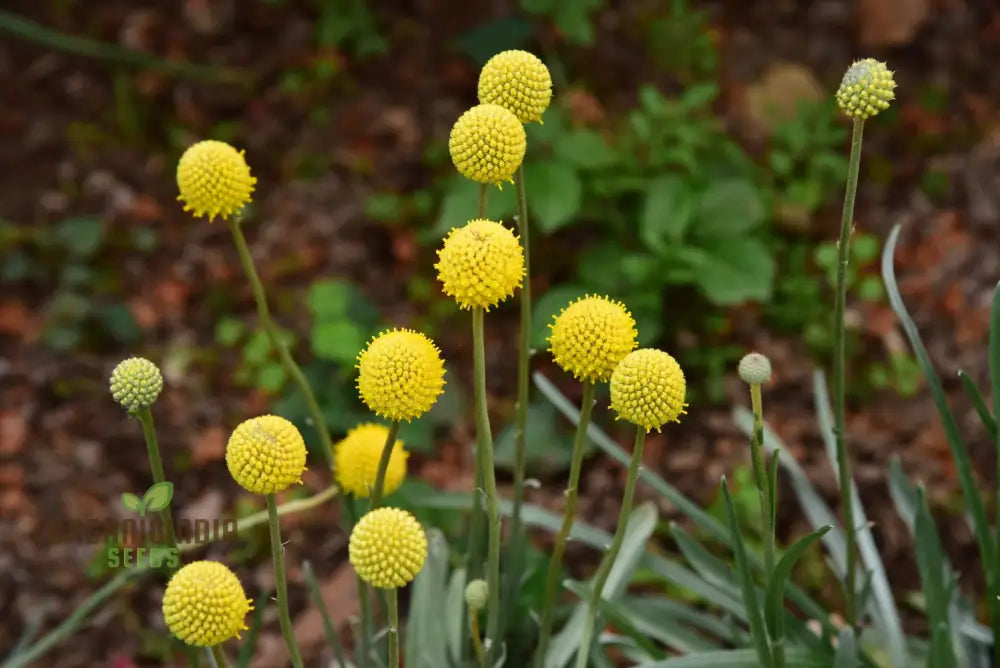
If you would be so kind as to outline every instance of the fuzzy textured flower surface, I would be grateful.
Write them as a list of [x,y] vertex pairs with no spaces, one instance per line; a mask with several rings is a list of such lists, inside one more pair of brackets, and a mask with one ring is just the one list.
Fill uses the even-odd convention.
[[[350,493],[359,498],[367,498],[374,487],[380,458],[390,430],[381,424],[368,423],[359,425],[348,432],[344,438],[334,446],[334,470],[336,481],[344,492]],[[404,443],[397,439],[392,449],[384,481],[383,494],[389,495],[399,488],[406,475],[408,454],[404,449]]]
[[367,513],[356,524],[349,538],[349,560],[361,579],[374,587],[385,589],[400,588],[411,582],[423,566],[427,555],[427,540],[423,528],[413,515],[397,508],[381,507]]
[[449,149],[453,162],[458,170],[464,177],[480,183],[499,185],[505,181],[512,181],[515,172],[522,162],[526,151],[526,135],[522,123],[512,111],[495,104],[481,104],[471,108],[462,114],[452,128],[449,140]]
[[265,415],[244,421],[232,433],[227,444],[225,456],[228,469],[235,481],[246,490],[258,494],[273,494],[281,491],[293,484],[301,482],[300,478],[306,463],[306,447],[302,436],[296,427],[288,420],[274,415]]
[[438,261],[435,265],[444,292],[455,300],[462,309],[482,308],[487,310],[509,296],[521,286],[524,274],[524,253],[519,241],[512,231],[497,222],[484,219],[475,219],[460,228],[453,228],[445,238],[442,248],[438,250]]
[[890,102],[895,99],[894,91],[896,84],[892,73],[883,62],[869,58],[854,62],[846,72],[836,94],[836,99],[839,107],[849,117],[863,120],[876,115],[890,106]]
[[482,68],[478,82],[478,97],[481,103],[497,104],[513,112],[522,123],[541,121],[542,114],[548,108],[552,94],[552,82],[550,72],[543,62],[535,55],[522,50],[507,50],[494,55]]
[[410,420],[421,416],[432,407],[443,390],[445,369],[439,350],[429,338],[418,332],[407,329],[394,329],[383,332],[374,338],[359,355],[357,367],[359,371],[357,384],[362,401],[378,416],[392,420]]
[[109,381],[112,397],[130,413],[136,412],[153,404],[163,389],[163,378],[159,369],[153,362],[144,358],[134,357],[123,360],[113,370]]
[[556,317],[550,327],[550,335],[548,339],[555,362],[563,369],[582,382],[603,382],[609,380],[616,365],[637,346],[635,323],[627,308],[621,303],[606,297],[588,295],[570,304]]
[[771,378],[772,368],[770,360],[763,354],[753,352],[744,356],[740,361],[738,365],[738,376],[746,383],[752,385],[760,385],[765,383]]
[[682,369],[673,357],[664,351],[646,348],[634,351],[625,356],[612,373],[610,384],[611,407],[618,413],[619,419],[624,419],[649,431],[654,429],[658,431],[663,424],[677,420],[685,411],[686,382]]
[[211,561],[197,561],[184,566],[173,575],[168,583],[162,602],[162,611],[169,630],[177,637],[189,645],[205,647],[216,645],[234,637],[247,628],[244,622],[247,613],[252,607],[237,576],[222,563]]
[[205,140],[190,146],[181,157],[177,166],[176,176],[179,193],[178,200],[184,202],[184,211],[190,211],[196,217],[207,216],[211,222],[216,216],[229,217],[243,208],[251,199],[256,180],[251,174],[243,153],[226,143],[214,140]]

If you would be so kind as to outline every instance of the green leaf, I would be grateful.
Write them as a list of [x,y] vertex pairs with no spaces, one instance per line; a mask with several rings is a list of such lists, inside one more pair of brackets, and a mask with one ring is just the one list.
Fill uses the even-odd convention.
[[446,638],[449,663],[443,665],[455,665],[455,659],[461,655],[462,647],[466,637],[465,633],[467,616],[465,609],[464,592],[466,584],[465,569],[459,568],[452,572],[445,594],[445,604],[446,614],[442,621]]
[[734,236],[754,228],[764,220],[765,210],[758,190],[751,182],[741,179],[725,179],[712,182],[702,194],[697,206],[696,215],[696,223],[692,232],[702,238],[719,237],[728,241]]
[[79,257],[89,257],[101,246],[104,235],[103,226],[100,219],[89,217],[79,217],[65,220],[57,224],[54,235],[55,240],[70,253]]
[[734,305],[749,300],[765,302],[771,298],[775,271],[775,261],[768,247],[760,240],[748,237],[735,237],[714,241],[712,246],[707,248],[681,247],[676,249],[678,258],[694,271],[695,282],[707,299],[719,306]]
[[881,268],[890,303],[901,324],[922,369],[942,421],[966,505],[972,520],[973,531],[977,539],[981,561],[987,582],[993,582],[996,567],[995,541],[975,479],[970,456],[948,403],[945,393],[915,324],[910,316],[900,295],[895,277],[893,265],[894,252],[901,228],[898,223],[893,229],[883,249]]
[[276,360],[269,361],[260,366],[257,372],[256,384],[262,390],[268,393],[275,394],[279,392],[284,386],[288,378],[287,370],[281,362]]
[[978,387],[972,379],[962,370],[958,370],[958,376],[967,394],[968,394],[979,417],[984,426],[992,437],[996,439],[997,431],[997,424],[995,419],[987,407]]
[[951,588],[950,577],[946,569],[936,528],[927,503],[924,488],[920,485],[917,489],[917,502],[914,527],[918,568],[926,601],[926,607],[931,633],[931,645],[928,668],[950,668],[957,665],[951,643],[950,621],[948,613],[950,601],[949,589]]
[[[440,238],[451,229],[465,225],[468,221],[478,217],[478,209],[480,185],[457,175],[445,183],[445,195],[441,205],[441,211],[436,225],[427,230],[424,239],[428,241],[432,240],[435,244],[440,243]],[[487,203],[487,218],[494,220],[502,220],[511,216],[516,209],[516,188],[510,184],[501,190],[489,185]],[[535,186],[529,178],[527,185],[527,194],[530,206]]]
[[319,321],[340,319],[347,316],[354,287],[345,281],[333,279],[324,279],[312,283],[308,289],[306,301],[307,307],[314,318]]
[[676,523],[671,523],[670,530],[679,548],[687,561],[698,574],[708,582],[721,587],[733,587],[736,583],[735,577],[728,565],[713,555],[695,539]]
[[359,353],[365,345],[365,336],[351,320],[336,320],[317,323],[311,330],[311,348],[317,357],[330,360],[342,365],[353,365]]
[[751,633],[751,638],[755,646],[760,666],[772,666],[770,650],[768,643],[767,634],[754,580],[749,566],[744,542],[742,538],[734,505],[729,493],[725,475],[721,482],[727,517],[731,533],[733,549],[736,561],[736,567],[742,583],[742,595]]
[[618,161],[618,153],[608,145],[603,136],[598,132],[586,129],[580,129],[567,132],[559,137],[554,146],[554,152],[557,160],[579,168],[591,170],[610,167]]
[[[572,453],[572,437],[567,431],[558,429],[556,410],[549,402],[536,400],[528,403],[526,431],[531,434],[532,446],[526,454],[526,466],[534,475],[543,476],[568,470]],[[496,437],[494,458],[497,468],[509,471],[513,470],[516,447],[516,429],[514,423],[510,421]]]
[[[644,624],[619,605],[602,598],[599,604],[599,614],[606,618],[611,624],[615,626],[617,631],[624,634],[633,639],[636,645],[649,656],[659,659],[664,656],[663,651],[656,647],[655,643],[650,639],[650,635],[643,630]],[[568,590],[575,594],[582,600],[587,600],[591,590],[583,583],[575,581],[569,581],[564,584]]]
[[547,161],[529,164],[524,166],[527,199],[529,207],[532,211],[541,231],[547,234],[554,232],[572,221],[580,210],[582,203],[582,185],[577,171],[561,163]]
[[[989,369],[992,394],[993,416],[1000,416],[1000,282],[995,288],[991,305],[989,339],[988,349]],[[1000,457],[1000,439],[997,438],[996,429],[994,429],[994,441],[998,455]],[[995,621],[994,626],[998,626]]]
[[481,67],[490,57],[502,51],[520,48],[531,36],[534,31],[534,26],[530,21],[515,17],[488,20],[464,32],[455,38],[454,42],[460,52],[466,55],[477,65]]
[[639,222],[641,239],[647,247],[653,250],[661,250],[669,244],[680,242],[693,219],[695,210],[695,198],[688,181],[678,176],[669,174],[656,177],[650,181],[645,194],[645,198]]
[[767,627],[775,640],[781,642],[783,638],[783,620],[785,608],[784,595],[785,587],[795,565],[808,548],[828,532],[833,526],[827,525],[798,539],[781,557],[767,583],[765,599],[765,616]]
[[137,495],[126,492],[121,494],[121,502],[123,507],[134,512],[139,512],[141,501]]
[[243,336],[246,330],[244,323],[240,319],[230,316],[224,316],[216,322],[214,338],[217,344],[224,347],[230,347],[236,345]]
[[628,617],[633,625],[638,631],[668,647],[683,653],[700,652],[707,651],[715,648],[730,638],[732,630],[730,626],[719,618],[683,603],[669,599],[661,595],[645,595],[626,598],[617,605],[622,614]]
[[119,342],[128,344],[137,342],[143,333],[131,311],[125,304],[119,303],[102,305],[97,311],[97,316],[106,331],[112,335]]
[[155,483],[146,491],[142,499],[148,511],[160,511],[167,508],[173,495],[173,483],[168,481]]
[[858,668],[857,653],[857,645],[854,633],[852,628],[848,626],[842,629],[839,635],[833,668]]
[[404,650],[405,664],[417,668],[438,668],[448,666],[446,627],[441,621],[447,619],[446,602],[442,595],[447,586],[449,550],[444,536],[436,527],[427,531],[428,555],[424,565],[411,586],[411,594]]
[[601,0],[562,0],[554,17],[554,24],[570,43],[588,45],[592,43],[594,35],[593,28],[588,13],[590,8],[600,5]]
[[[662,661],[641,664],[636,668],[760,668],[761,664],[756,652],[750,649],[739,649],[735,650],[721,650],[694,654],[687,656],[669,659]],[[786,653],[786,665],[798,668],[830,668],[830,657],[797,648],[790,648]]]
[[550,333],[550,326],[557,315],[573,301],[586,295],[588,291],[579,285],[571,284],[560,284],[547,291],[540,297],[535,299],[533,304],[531,346],[538,350],[547,350],[549,346],[547,339]]

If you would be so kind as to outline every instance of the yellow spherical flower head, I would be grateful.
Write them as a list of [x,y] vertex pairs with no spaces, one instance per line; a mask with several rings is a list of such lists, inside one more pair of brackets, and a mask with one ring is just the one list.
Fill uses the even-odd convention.
[[444,382],[444,365],[438,349],[428,337],[416,331],[405,329],[396,329],[383,332],[374,338],[360,354],[358,360],[359,375],[357,383],[360,395],[365,404],[378,416],[391,420],[410,420],[421,416],[432,407],[443,390]]
[[513,112],[522,123],[537,121],[541,122],[542,115],[549,105],[552,94],[552,82],[549,70],[536,55],[521,50],[508,50],[494,55],[482,68],[478,83],[478,96],[481,103],[497,104]]
[[113,369],[109,383],[112,396],[117,402],[131,414],[143,408],[147,408],[153,404],[163,389],[163,378],[159,369],[153,361],[143,358],[134,357],[123,360]]
[[498,222],[476,218],[460,228],[452,228],[438,252],[438,261],[435,266],[445,294],[452,296],[462,309],[483,308],[487,310],[509,296],[521,286],[524,274],[524,254],[518,238],[508,229]]
[[[334,450],[334,471],[337,483],[345,492],[350,493],[359,498],[367,498],[374,487],[380,458],[390,430],[381,424],[368,423],[360,425],[349,431],[343,440],[336,444]],[[404,449],[404,443],[397,439],[393,447],[384,479],[383,494],[389,495],[400,487],[406,475],[408,453]]]
[[464,112],[453,126],[449,140],[449,149],[453,162],[460,173],[467,178],[480,183],[500,185],[504,181],[512,181],[513,175],[524,159],[526,147],[526,135],[521,121],[510,110],[495,104],[480,104]]
[[170,632],[189,645],[205,647],[216,645],[233,637],[239,637],[239,633],[247,628],[244,622],[246,614],[252,607],[237,576],[224,565],[213,561],[197,561],[184,566],[173,575],[167,585],[162,604],[163,615]]
[[382,507],[366,513],[353,528],[349,541],[349,560],[360,578],[371,586],[384,589],[400,588],[411,582],[423,566],[427,555],[427,541],[423,528],[413,515],[403,510],[389,507]]
[[668,353],[655,349],[640,349],[626,355],[612,373],[610,384],[611,407],[618,413],[619,419],[624,419],[646,429],[659,431],[662,425],[671,421],[677,421],[680,415],[684,413],[686,386],[683,372],[676,360]]
[[298,430],[290,421],[276,415],[266,415],[243,421],[232,433],[226,447],[226,462],[230,473],[236,482],[245,489],[255,494],[273,494],[281,491],[293,484],[301,482],[300,476],[305,469],[306,459],[306,448],[303,438]]
[[892,72],[882,62],[870,58],[854,62],[845,74],[836,94],[837,104],[845,114],[852,118],[864,120],[888,108],[895,97],[894,90],[896,86]]
[[250,202],[256,180],[251,174],[243,153],[226,143],[213,140],[205,140],[190,146],[181,157],[178,163],[176,177],[180,193],[177,199],[185,203],[184,210],[192,212],[195,217],[207,216],[211,222],[217,216],[228,217],[242,209],[244,205]]
[[635,322],[624,304],[605,297],[587,296],[572,303],[561,312],[550,326],[551,333],[548,339],[555,362],[563,369],[582,382],[603,382],[608,380],[618,363],[637,346]]

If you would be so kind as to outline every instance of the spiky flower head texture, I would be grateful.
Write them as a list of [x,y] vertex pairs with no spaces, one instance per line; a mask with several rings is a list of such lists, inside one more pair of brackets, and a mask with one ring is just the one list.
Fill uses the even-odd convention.
[[224,142],[213,140],[205,140],[190,146],[181,157],[177,166],[176,176],[179,193],[178,200],[184,202],[184,211],[190,211],[196,217],[208,216],[210,223],[217,215],[226,218],[241,210],[250,201],[256,182],[245,159],[243,152]]
[[564,370],[583,382],[603,382],[608,380],[618,363],[637,346],[635,323],[628,309],[621,303],[606,297],[588,295],[572,303],[562,310],[550,326],[550,335],[548,339],[555,362]]
[[153,404],[163,389],[163,378],[159,369],[153,362],[145,358],[133,357],[121,361],[112,371],[109,382],[111,394],[115,401],[122,405],[131,414]]
[[247,420],[238,425],[228,440],[225,456],[228,469],[235,481],[246,490],[258,494],[275,494],[295,483],[300,483],[306,462],[306,447],[302,436],[297,428],[287,419],[273,415],[264,415]]
[[740,361],[738,365],[738,374],[742,381],[751,385],[761,385],[767,382],[771,378],[772,368],[770,360],[764,355],[756,352],[752,352],[744,356]]
[[427,541],[423,528],[413,515],[397,508],[381,507],[366,513],[353,528],[349,541],[349,560],[361,579],[372,586],[383,589],[400,588],[411,582],[423,566],[427,555]]
[[671,421],[677,421],[685,411],[686,382],[682,369],[672,356],[662,350],[647,348],[634,351],[625,356],[612,373],[610,384],[611,407],[617,412],[619,419],[623,419],[646,429],[659,431],[662,425]]
[[499,222],[483,219],[476,219],[459,228],[453,228],[445,238],[442,248],[438,250],[438,261],[435,265],[444,292],[455,300],[462,309],[482,308],[487,310],[509,296],[521,286],[524,274],[524,252],[517,237]]
[[508,50],[499,53],[490,58],[481,70],[478,83],[478,98],[481,103],[497,104],[513,112],[522,123],[541,121],[542,115],[549,105],[552,94],[552,82],[550,72],[543,62],[535,55],[522,50]]
[[[349,431],[343,439],[334,446],[334,474],[337,482],[344,492],[350,493],[359,498],[367,498],[374,487],[380,459],[390,430],[381,424],[370,423],[359,425]],[[397,439],[392,449],[384,481],[383,494],[389,495],[400,487],[406,475],[408,454],[404,449],[404,443]]]
[[390,420],[411,420],[424,414],[433,406],[444,387],[444,364],[437,346],[424,334],[408,329],[395,329],[385,331],[373,338],[365,349],[359,355],[357,367],[359,371],[357,384],[362,401],[377,415]]
[[837,91],[836,98],[839,107],[849,117],[863,120],[873,116],[888,108],[895,97],[894,90],[896,86],[893,75],[884,62],[869,58],[854,62],[847,70]]
[[478,183],[500,185],[505,181],[512,181],[515,172],[522,162],[526,151],[526,135],[522,123],[513,112],[496,104],[481,104],[471,108],[462,114],[452,128],[449,140],[449,149],[454,165],[463,176]]
[[234,637],[247,628],[244,622],[246,614],[252,607],[237,576],[223,564],[215,561],[197,561],[184,566],[175,573],[168,582],[162,602],[162,610],[168,629],[177,637],[189,645],[204,647],[213,646]]
[[466,587],[464,594],[465,600],[468,607],[473,610],[480,610],[486,607],[488,600],[488,583],[482,579],[476,579],[469,582]]

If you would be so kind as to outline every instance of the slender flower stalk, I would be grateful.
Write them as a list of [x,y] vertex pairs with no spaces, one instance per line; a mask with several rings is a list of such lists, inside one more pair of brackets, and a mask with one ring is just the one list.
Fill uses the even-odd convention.
[[586,617],[575,664],[576,668],[587,668],[589,655],[593,642],[593,636],[597,622],[598,610],[602,599],[604,586],[620,550],[627,524],[632,508],[636,483],[638,479],[646,433],[645,427],[637,427],[632,454],[627,472],[626,484],[616,529],[610,547],[602,559],[594,579],[587,607]]
[[269,518],[272,557],[275,575],[275,583],[280,627],[294,668],[303,668],[303,664],[299,649],[294,637],[289,610],[286,578],[284,563],[284,547],[282,543],[275,498],[275,494],[267,494],[266,499]]
[[388,622],[389,668],[399,668],[399,623],[398,600],[397,590],[394,588],[388,590],[386,594],[388,617]]
[[215,663],[217,668],[228,668],[230,664],[229,663],[222,646],[219,644],[211,647],[211,655]]
[[559,574],[570,533],[575,517],[578,495],[578,488],[587,433],[594,402],[594,382],[584,382],[583,387],[583,394],[581,402],[581,411],[574,440],[568,485],[565,492],[566,502],[562,525],[556,537],[548,567],[540,622],[539,639],[536,654],[536,667],[543,668],[553,624],[553,618]]
[[[152,413],[148,405],[136,411],[136,417],[140,420],[147,448],[149,462],[154,483],[161,483],[165,481],[165,475]],[[177,547],[175,530],[171,511],[169,505],[159,512],[164,526],[168,546],[176,548]]]
[[332,443],[326,421],[308,381],[280,336],[279,330],[270,313],[265,291],[256,269],[245,238],[239,223],[235,217],[229,217],[227,221],[243,268],[252,290],[260,323],[286,371],[298,387],[305,401],[314,427],[318,434],[324,458],[329,463],[333,461]]
[[500,523],[493,451],[493,443],[486,399],[486,382],[484,328],[484,309],[476,307],[472,312],[477,444],[478,463],[485,485],[485,501],[488,531],[486,580],[489,591],[487,607],[487,622],[486,631],[488,644],[484,659],[481,663],[482,668],[490,668],[490,660],[496,650],[500,640],[497,636],[500,610],[499,600],[500,586],[499,570],[500,552]]
[[386,475],[396,442],[400,426],[400,421],[395,419],[390,426],[382,452],[379,461],[375,480],[370,499],[369,510],[377,508],[381,505],[385,483]]

